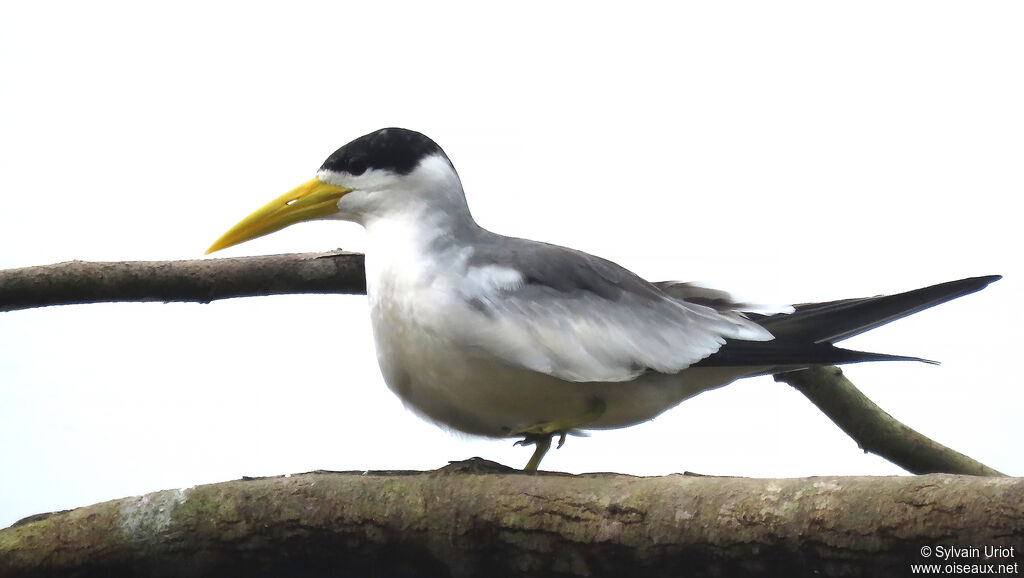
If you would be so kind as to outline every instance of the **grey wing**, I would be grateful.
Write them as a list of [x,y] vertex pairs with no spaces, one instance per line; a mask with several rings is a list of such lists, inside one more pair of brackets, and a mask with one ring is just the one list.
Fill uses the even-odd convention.
[[614,263],[575,250],[519,239],[500,238],[499,242],[474,249],[460,295],[474,321],[457,325],[461,343],[510,364],[571,381],[628,381],[649,370],[674,374],[717,352],[727,340],[772,340],[770,332],[741,315],[716,311],[714,307],[678,300]]

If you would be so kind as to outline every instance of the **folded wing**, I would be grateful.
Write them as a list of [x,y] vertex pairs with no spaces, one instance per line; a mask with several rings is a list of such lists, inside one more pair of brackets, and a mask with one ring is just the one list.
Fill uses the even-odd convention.
[[570,381],[628,381],[646,372],[676,373],[715,353],[729,340],[770,341],[771,334],[752,320],[707,306],[673,298],[643,279],[611,262],[578,251],[526,240],[502,238],[501,244],[475,247],[459,294],[474,322],[457,325],[459,343],[489,357],[498,358],[507,363]]

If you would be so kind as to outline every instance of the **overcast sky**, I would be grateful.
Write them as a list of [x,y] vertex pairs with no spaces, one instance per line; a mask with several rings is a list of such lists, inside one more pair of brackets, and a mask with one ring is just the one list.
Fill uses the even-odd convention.
[[[445,149],[459,171],[478,222],[494,231],[572,246],[613,260],[651,280],[699,280],[763,303],[807,302],[894,292],[967,276],[1001,273],[1007,277],[987,290],[849,341],[851,347],[937,359],[943,364],[885,363],[849,367],[847,373],[873,400],[906,424],[1005,473],[1024,475],[1021,376],[1009,363],[1020,356],[1021,237],[1024,143],[1024,21],[1020,4],[926,2],[756,2],[651,4],[541,3],[290,3],[271,8],[253,3],[2,3],[0,16],[0,268],[74,260],[196,259],[225,230],[258,206],[311,177],[325,157],[347,141],[383,126],[401,126],[427,133]],[[0,314],[0,528],[28,515],[153,491],[254,476],[315,470],[430,469],[475,455],[522,468],[532,451],[505,440],[475,440],[443,431],[413,415],[385,388],[376,366],[364,296],[283,296],[198,304],[116,304],[69,306]],[[900,474],[902,470],[862,451],[796,391],[761,377],[701,395],[641,426],[571,439],[543,462],[546,469],[655,475],[684,471],[753,477]],[[353,223],[305,224],[223,252],[223,256],[363,248],[363,232]]]

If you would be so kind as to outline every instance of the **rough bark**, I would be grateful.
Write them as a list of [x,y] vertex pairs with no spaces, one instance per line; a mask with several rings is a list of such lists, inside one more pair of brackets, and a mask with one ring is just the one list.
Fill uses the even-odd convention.
[[898,421],[871,401],[846,378],[838,367],[817,367],[775,375],[776,381],[788,383],[802,393],[846,433],[855,440],[862,449],[880,456],[915,474],[935,473],[939,472],[981,476],[1000,476],[1005,475],[969,457],[936,442]]
[[[911,563],[1018,563],[1024,539],[1024,479],[971,477],[937,474],[915,477],[831,477],[768,480],[683,476],[641,478],[615,474],[526,475],[483,460],[470,460],[433,472],[324,472],[237,481],[155,493],[28,519],[0,532],[0,576],[7,578],[35,576],[407,576],[752,576],[909,576]],[[967,547],[984,545],[1016,548],[998,558],[937,560],[938,547]]]

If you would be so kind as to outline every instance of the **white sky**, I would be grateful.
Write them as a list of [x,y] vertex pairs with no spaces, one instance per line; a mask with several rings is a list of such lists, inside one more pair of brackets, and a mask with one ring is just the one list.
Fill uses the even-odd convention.
[[[494,231],[568,245],[610,258],[652,280],[700,280],[762,302],[805,302],[899,291],[966,276],[1001,273],[1006,279],[979,293],[849,341],[851,347],[938,359],[943,365],[888,363],[848,367],[847,374],[877,403],[913,428],[1007,473],[1024,474],[1021,376],[1008,362],[1018,356],[1022,267],[1019,201],[1024,185],[1024,14],[1020,4],[927,2],[631,4],[629,9],[590,2],[495,4],[290,3],[274,9],[254,3],[2,3],[0,16],[0,268],[73,260],[191,259],[248,212],[311,176],[328,154],[351,139],[386,125],[422,130],[443,146],[459,170],[478,221]],[[477,455],[521,468],[533,449],[454,436],[414,417],[384,386],[376,366],[363,296],[289,296],[197,304],[120,304],[73,306],[0,314],[0,528],[27,515],[157,490],[239,478],[327,469],[429,469]],[[642,426],[573,439],[545,459],[546,469],[657,474],[686,471],[764,477],[902,472],[859,448],[790,387],[761,377],[707,393]],[[357,225],[316,222],[225,251],[224,256],[364,247]]]

